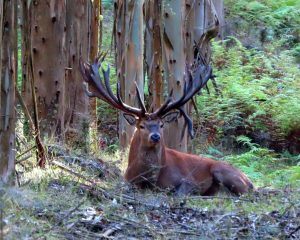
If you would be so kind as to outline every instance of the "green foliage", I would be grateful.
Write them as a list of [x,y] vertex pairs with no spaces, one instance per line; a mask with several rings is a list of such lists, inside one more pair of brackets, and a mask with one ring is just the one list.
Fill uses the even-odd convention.
[[102,4],[104,7],[105,8],[111,8],[112,4],[113,6],[114,1],[112,0],[102,0]]
[[[217,82],[222,92],[222,96],[203,94],[197,101],[202,114],[202,121],[204,124],[214,124],[217,128],[220,137],[230,130],[244,129],[245,134],[246,132],[260,130],[269,132],[276,128],[276,132],[271,133],[277,137],[287,136],[291,131],[300,127],[300,102],[299,98],[300,94],[300,71],[294,63],[294,59],[291,55],[291,51],[283,51],[278,55],[274,55],[267,51],[247,50],[236,38],[231,38],[222,42],[213,42],[213,56],[214,72],[217,76]],[[229,43],[232,47],[226,47]],[[208,86],[212,90],[212,84]]]
[[237,155],[229,155],[223,159],[230,162],[236,166],[244,172],[255,182],[256,186],[287,186],[285,185],[299,186],[300,182],[300,155],[288,158],[284,155],[278,154],[266,148],[259,147],[259,145],[252,142],[251,139],[245,136],[238,136],[237,141],[248,146],[250,150],[244,153]]
[[284,46],[288,45],[292,46],[298,43],[299,41],[300,7],[300,2],[297,0],[292,0],[288,1],[284,0],[280,0],[276,1],[272,0],[249,1],[243,0],[236,1],[234,0],[225,0],[225,5],[229,7],[228,14],[228,18],[236,21],[239,26],[239,34],[242,35],[243,31],[245,34],[255,26],[258,29],[262,29],[265,36],[260,36],[267,41],[273,41],[274,38],[281,39],[281,45]]
[[[298,1],[253,1],[249,2],[242,0],[240,1],[227,1],[228,11],[231,19],[238,19],[238,34],[247,36],[248,29],[253,30],[253,25],[257,28],[267,29],[268,34],[274,34],[265,43],[261,49],[249,47],[244,47],[242,41],[234,37],[229,37],[225,41],[213,42],[213,52],[212,57],[214,73],[217,77],[216,82],[222,94],[218,95],[213,91],[209,94],[203,91],[201,97],[197,97],[197,105],[201,113],[199,122],[201,134],[206,136],[207,145],[205,150],[208,154],[232,163],[244,172],[252,179],[256,186],[283,186],[287,185],[298,186],[300,179],[299,156],[294,156],[288,153],[277,153],[267,148],[268,144],[290,143],[289,135],[300,129],[300,70],[297,64],[300,55],[299,46],[299,32],[298,25],[300,20],[299,15]],[[261,141],[253,140],[255,134],[259,136]],[[268,143],[263,148],[262,143],[265,137]],[[209,83],[209,90],[215,89],[213,85]]]

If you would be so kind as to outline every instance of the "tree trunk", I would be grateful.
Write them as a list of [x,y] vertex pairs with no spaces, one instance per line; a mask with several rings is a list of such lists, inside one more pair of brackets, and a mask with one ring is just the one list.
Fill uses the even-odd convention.
[[[22,50],[21,53],[22,61],[21,59],[22,69],[22,95],[28,109],[31,114],[33,111],[33,105],[31,87],[32,74],[31,61],[31,22],[28,1],[24,1],[20,0],[21,12],[21,25],[20,23],[21,31],[21,42],[22,42],[21,46]],[[29,135],[28,129],[29,131],[29,124],[27,121],[24,131],[27,133],[24,133]]]
[[[93,60],[98,56],[99,48],[100,37],[99,36],[101,33],[101,29],[100,31],[101,25],[100,21],[101,7],[101,0],[94,0],[93,2],[92,9],[91,30],[91,46],[90,57],[91,61],[95,61]],[[94,130],[97,130],[97,98],[92,98],[88,100],[90,105],[89,110],[91,121],[91,125]]]
[[[55,137],[63,139],[64,129],[64,110],[65,108],[64,89],[66,58],[65,44],[66,36],[66,6],[64,0],[36,0],[31,2],[31,6],[29,7],[31,18],[30,33],[31,31],[31,50],[29,54],[31,54],[31,63],[32,73],[37,99],[38,116],[40,121],[40,128],[42,136],[50,138]],[[24,99],[32,99],[31,96]]]
[[[126,1],[117,0],[115,3],[115,36],[116,58],[117,77],[120,81],[121,87],[121,95],[126,104],[138,106],[134,82],[136,82],[142,93],[144,88],[143,69],[143,0],[135,1],[124,0]],[[123,148],[127,147],[129,144],[134,131],[134,127],[128,125],[122,114],[120,114],[119,121],[119,131],[120,143]]]
[[15,161],[15,111],[14,107],[15,99],[15,87],[17,76],[17,1],[2,0],[0,4],[0,31],[1,35],[0,40],[0,85],[1,89],[0,94],[0,104],[1,108],[0,115],[0,181],[8,184],[13,183],[13,177]]
[[65,99],[66,107],[65,112],[66,134],[66,139],[69,144],[74,144],[86,151],[88,146],[87,144],[89,119],[88,114],[88,100],[82,84],[82,77],[79,68],[79,61],[81,56],[84,61],[89,60],[90,53],[91,29],[90,30],[91,22],[91,1],[75,0],[67,0],[66,35],[67,67],[65,73]]
[[224,37],[224,30],[225,22],[224,5],[224,0],[212,0],[213,3],[216,11],[217,17],[218,15],[219,22],[218,37],[219,39],[223,39]]
[[[197,56],[199,49],[201,54],[205,57],[207,62],[209,62],[211,53],[209,40],[217,35],[219,28],[219,19],[224,17],[215,14],[215,8],[211,0],[186,0],[186,23],[185,21],[186,50],[187,54],[186,61],[190,66],[193,64],[197,64]],[[221,14],[223,14],[222,8],[223,6],[223,0],[213,0],[219,5],[218,8]],[[193,106],[190,101],[187,105],[188,114],[190,115],[192,110]]]
[[148,101],[151,101],[150,111],[154,110],[160,107],[163,103],[163,92],[164,84],[162,76],[163,67],[162,64],[162,54],[161,31],[161,18],[162,13],[161,9],[162,5],[162,0],[148,0],[145,5],[146,10],[145,23],[146,26],[145,31],[145,53],[146,67],[148,78],[149,84],[149,93],[151,97]]
[[77,0],[36,0],[30,2],[30,6],[27,6],[27,1],[22,1],[22,56],[23,84],[22,93],[28,109],[32,112],[34,104],[30,86],[30,81],[34,82],[37,104],[38,114],[41,136],[49,138],[53,137],[57,140],[64,141],[66,136],[67,143],[78,143],[86,150],[87,146],[86,141],[88,134],[88,101],[82,86],[82,79],[79,70],[79,60],[80,56],[85,60],[90,60],[91,30],[91,1]]
[[[173,89],[173,95],[176,100],[183,94],[186,55],[185,46],[185,31],[184,27],[185,13],[185,1],[177,0],[171,1],[163,0],[163,24],[164,28],[162,30],[163,34],[162,39],[163,57],[164,73],[164,77],[168,85],[168,93]],[[187,151],[187,135],[186,131],[182,132],[184,128],[184,122],[183,118],[179,118],[176,122],[166,125],[164,133],[165,142],[168,147],[182,151]]]

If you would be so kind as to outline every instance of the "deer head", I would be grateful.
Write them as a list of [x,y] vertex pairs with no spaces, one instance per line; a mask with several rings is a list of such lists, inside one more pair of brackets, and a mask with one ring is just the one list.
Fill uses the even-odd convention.
[[[169,123],[176,120],[180,116],[184,117],[190,136],[193,137],[192,121],[183,109],[183,105],[189,101],[203,86],[205,86],[208,80],[213,77],[211,67],[205,64],[200,64],[195,68],[194,72],[186,67],[186,78],[184,82],[184,87],[182,96],[176,100],[173,99],[173,91],[170,92],[168,97],[162,106],[153,112],[148,112],[142,99],[140,91],[136,83],[136,90],[139,107],[132,107],[123,102],[120,93],[120,84],[118,81],[116,95],[114,95],[111,89],[109,79],[110,69],[108,65],[107,70],[100,66],[105,57],[102,55],[92,64],[80,61],[80,69],[85,82],[86,92],[89,97],[96,97],[101,99],[109,104],[113,107],[122,111],[124,117],[130,125],[136,126],[136,130],[140,132],[141,140],[145,146],[154,146],[162,141],[163,137],[163,128],[165,123]],[[99,72],[100,67],[104,80],[103,82]],[[90,85],[92,91],[88,90]]]

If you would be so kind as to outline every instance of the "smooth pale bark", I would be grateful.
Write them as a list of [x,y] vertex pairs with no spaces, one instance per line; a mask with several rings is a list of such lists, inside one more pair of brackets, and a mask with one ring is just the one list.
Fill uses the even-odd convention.
[[[175,99],[179,99],[183,92],[186,57],[185,42],[185,31],[184,27],[185,15],[185,1],[177,0],[171,1],[163,0],[163,26],[162,33],[163,31],[162,42],[163,54],[164,78],[168,85],[168,92],[173,91],[173,95]],[[165,142],[168,147],[182,151],[187,151],[187,134],[185,130],[183,133],[184,125],[183,117],[178,119],[179,120],[165,126],[164,132]],[[185,105],[184,109],[187,110]]]
[[66,133],[66,142],[72,145],[77,144],[75,145],[87,151],[88,124],[89,122],[88,105],[88,100],[82,84],[82,76],[79,70],[79,63],[80,57],[85,61],[89,61],[91,37],[91,1],[73,0],[68,0],[66,7],[66,60],[67,62],[65,70],[65,91],[64,95],[65,107],[65,120],[64,118]]
[[[194,63],[197,57],[197,53],[195,50],[195,44],[204,56],[209,62],[210,56],[210,46],[209,41],[218,34],[219,18],[213,2],[218,3],[218,12],[222,12],[223,1],[201,0],[189,0],[183,1],[175,0],[171,1],[147,0],[144,7],[145,35],[145,60],[146,64],[145,68],[149,82],[149,88],[151,105],[150,110],[157,108],[162,104],[164,95],[173,90],[175,100],[182,95],[184,83],[185,69],[186,64],[190,65]],[[133,1],[120,1],[115,1],[115,29],[117,74],[122,86],[121,92],[122,96],[128,104],[134,105],[134,89],[131,84],[134,74],[133,69],[140,66],[135,64],[134,59],[140,58],[130,52],[131,37],[128,33],[134,31],[138,31],[142,32],[141,28],[133,24],[138,22],[133,14],[136,10],[137,3]],[[178,121],[170,125],[165,127],[165,139],[166,145],[172,148],[183,151],[187,150],[188,137],[184,127],[184,122],[181,117]],[[132,128],[127,125],[122,117],[120,117],[120,141],[122,146],[127,146],[132,134]],[[186,104],[185,108],[186,112],[191,113],[191,108],[190,104]],[[128,69],[128,62],[132,61],[132,68]],[[164,92],[164,81],[168,87]],[[129,95],[127,90],[132,91]],[[131,26],[135,26],[133,31]],[[141,42],[142,38],[137,38]]]
[[[186,16],[185,29],[187,58],[187,62],[191,67],[193,64],[197,65],[197,54],[199,54],[198,50],[200,50],[201,54],[205,57],[209,64],[211,52],[210,47],[210,42],[211,38],[215,36],[218,32],[219,28],[219,19],[224,17],[215,14],[215,6],[213,5],[211,0],[186,0]],[[218,6],[221,14],[223,14],[222,10],[223,4],[223,0],[214,1]],[[187,104],[188,110],[188,114],[191,115],[193,106],[191,101]],[[192,150],[193,145],[192,147],[189,143],[189,151]],[[210,31],[213,34],[207,35]],[[195,49],[196,45],[199,49]]]
[[12,184],[15,164],[15,91],[15,87],[17,76],[17,1],[2,0],[0,3],[0,32],[1,34],[0,47],[0,104],[1,108],[0,113],[0,181],[1,181],[7,184]]
[[[144,0],[134,1],[127,0],[123,1],[119,0],[115,2],[115,27],[116,61],[117,76],[121,86],[121,95],[125,103],[126,103],[132,106],[138,106],[134,82],[136,82],[142,94],[144,89],[143,74],[143,6]],[[134,127],[128,125],[121,112],[119,119],[119,133],[120,143],[123,148],[127,147],[129,144],[133,135]]]

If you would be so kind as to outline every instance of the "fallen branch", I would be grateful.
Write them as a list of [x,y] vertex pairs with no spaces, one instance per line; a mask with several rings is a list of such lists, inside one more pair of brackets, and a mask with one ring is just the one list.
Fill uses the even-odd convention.
[[16,157],[17,159],[24,155],[32,150],[36,148],[35,144],[34,146],[31,147],[23,152],[17,156]]
[[24,157],[19,160],[16,161],[15,164],[19,164],[25,161],[31,157],[32,157],[32,154],[29,155]]
[[209,199],[218,199],[229,200],[242,201],[249,202],[253,202],[253,200],[244,198],[237,197],[233,197],[225,196],[226,197],[220,196],[189,196],[185,199],[187,200],[204,199],[202,200]]
[[300,230],[300,224],[296,229],[289,234],[288,237],[289,238],[294,234]]
[[52,162],[51,160],[51,163],[63,170],[68,172],[69,173],[76,176],[76,177],[80,178],[93,185],[94,185],[97,183],[87,178],[81,174],[77,172],[76,172],[70,168],[57,161],[53,160]]

